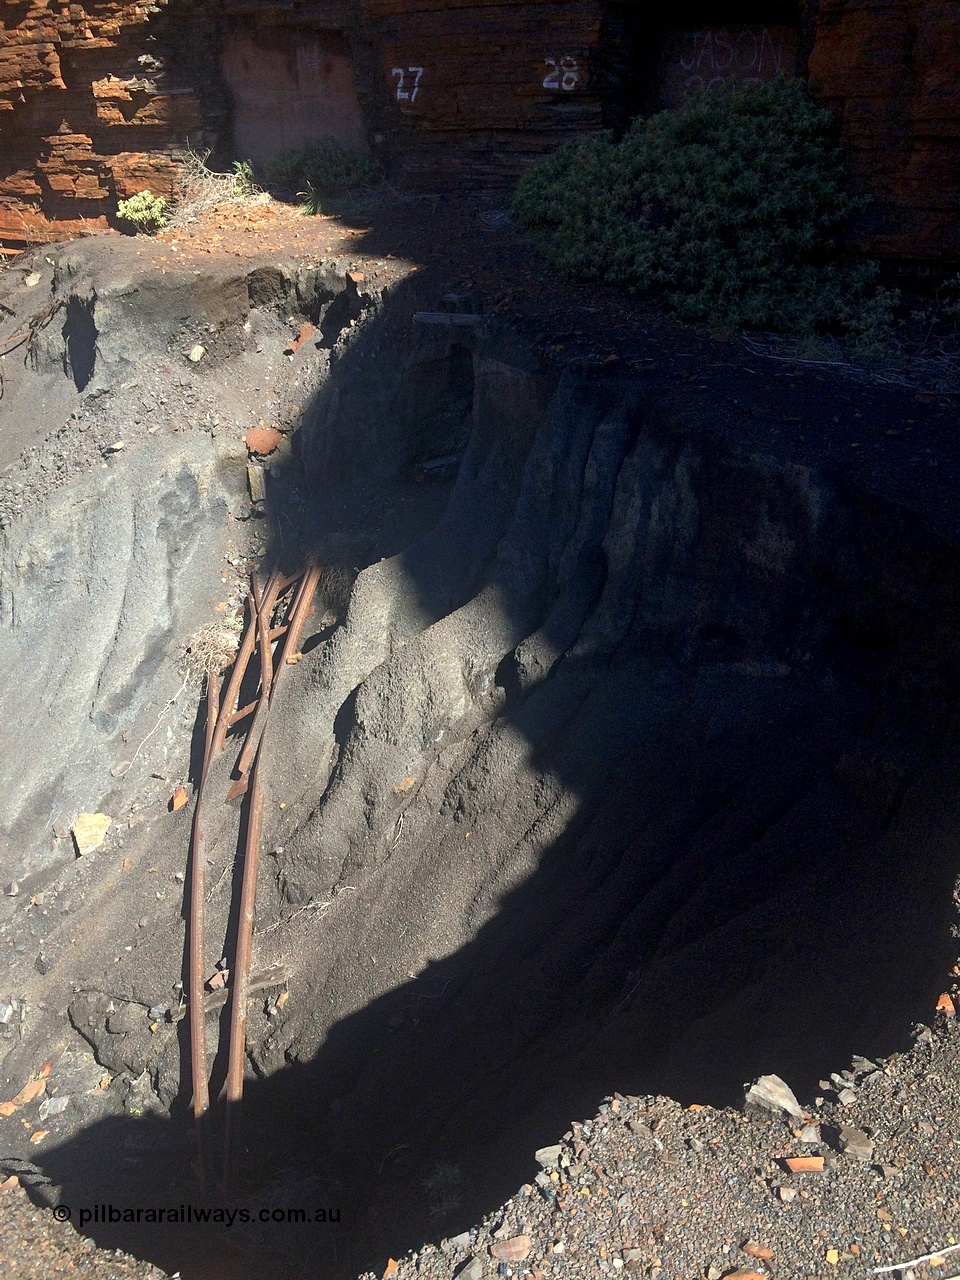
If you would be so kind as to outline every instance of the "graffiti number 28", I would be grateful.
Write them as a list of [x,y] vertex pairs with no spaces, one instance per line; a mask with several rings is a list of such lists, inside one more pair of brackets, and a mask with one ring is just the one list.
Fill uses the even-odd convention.
[[544,64],[550,69],[548,74],[543,81],[543,88],[554,91],[573,91],[579,82],[580,76],[578,63],[575,58],[567,56],[558,60],[550,57],[544,59]]
[[392,67],[392,75],[397,79],[396,90],[396,101],[407,101],[412,102],[416,99],[423,71],[423,67],[410,66],[405,68],[401,67]]

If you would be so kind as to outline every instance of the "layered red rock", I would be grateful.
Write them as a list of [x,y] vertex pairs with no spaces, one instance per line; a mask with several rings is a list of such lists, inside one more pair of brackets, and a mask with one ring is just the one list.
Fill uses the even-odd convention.
[[878,5],[870,0],[821,0],[815,42],[809,65],[811,90],[838,115],[851,168],[862,189],[874,197],[875,203],[859,222],[854,241],[862,251],[884,256],[960,261],[960,10],[949,0],[926,0]]

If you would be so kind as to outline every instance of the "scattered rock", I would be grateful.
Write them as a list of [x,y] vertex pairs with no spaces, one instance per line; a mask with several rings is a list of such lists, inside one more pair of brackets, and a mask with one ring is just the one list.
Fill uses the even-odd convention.
[[178,785],[171,797],[169,803],[170,810],[175,813],[186,805],[188,801],[188,796],[186,790],[182,785]]
[[766,1075],[760,1077],[746,1089],[745,1100],[746,1104],[756,1106],[775,1113],[784,1112],[799,1121],[803,1121],[803,1113],[795,1094],[782,1079],[775,1075]]
[[853,1158],[865,1162],[869,1162],[873,1159],[874,1144],[867,1134],[856,1128],[841,1125],[839,1133],[839,1143],[842,1151]]
[[798,1195],[797,1188],[782,1186],[777,1189],[778,1198],[784,1203],[791,1203]]
[[465,1262],[461,1268],[454,1273],[458,1280],[482,1280],[485,1270],[484,1264],[479,1257],[474,1256]]
[[654,1135],[652,1130],[647,1124],[635,1119],[629,1119],[626,1125],[629,1131],[635,1134],[652,1140]]
[[936,1010],[942,1014],[946,1019],[954,1019],[956,1016],[956,1009],[953,997],[948,993],[942,993],[939,998],[936,1005]]
[[188,360],[195,364],[200,362],[206,354],[206,348],[202,345],[198,343],[191,347],[187,354]]
[[849,1088],[842,1089],[838,1096],[840,1104],[846,1106],[853,1105],[857,1100],[858,1095],[855,1089]]
[[527,1236],[522,1234],[506,1240],[497,1242],[490,1246],[490,1252],[497,1259],[506,1262],[516,1262],[523,1261],[530,1253],[532,1246],[532,1240]]
[[815,1124],[807,1124],[801,1130],[799,1136],[799,1142],[806,1144],[816,1144],[821,1141],[821,1137],[819,1125]]
[[535,1153],[535,1161],[545,1169],[552,1169],[557,1168],[562,1150],[562,1145],[558,1144],[539,1148]]
[[33,272],[25,276],[23,283],[25,287],[32,288],[41,282],[41,273],[37,272]]
[[123,440],[119,440],[103,448],[103,452],[104,456],[108,456],[121,452],[125,447],[125,443]]
[[110,816],[100,813],[79,813],[71,828],[76,846],[78,856],[83,856],[92,852],[100,847],[103,843],[112,820]]
[[120,761],[110,771],[112,777],[116,778],[124,776],[129,770],[131,766],[131,761]]

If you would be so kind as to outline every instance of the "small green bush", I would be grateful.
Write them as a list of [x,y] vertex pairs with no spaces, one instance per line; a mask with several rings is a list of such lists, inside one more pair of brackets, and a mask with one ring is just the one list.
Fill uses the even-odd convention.
[[531,168],[518,183],[512,209],[516,222],[541,236],[547,255],[563,270],[577,276],[619,283],[661,300],[687,319],[811,334],[832,327],[876,337],[895,297],[877,292],[874,264],[844,265],[838,256],[838,234],[850,216],[867,202],[847,195],[841,158],[831,136],[831,120],[797,82],[779,81],[700,93],[683,106],[635,122],[618,144],[608,136],[589,143],[564,147]]
[[154,196],[148,189],[118,203],[117,218],[133,223],[137,230],[150,234],[158,231],[167,225],[166,200],[161,197]]
[[382,176],[376,162],[363,152],[346,148],[330,137],[281,152],[265,164],[266,179],[272,184],[294,190],[305,199],[305,211],[314,214],[322,212],[324,200],[346,194],[378,182]]
[[234,177],[234,195],[239,198],[245,198],[259,194],[261,189],[256,182],[253,165],[250,159],[235,161],[232,166]]

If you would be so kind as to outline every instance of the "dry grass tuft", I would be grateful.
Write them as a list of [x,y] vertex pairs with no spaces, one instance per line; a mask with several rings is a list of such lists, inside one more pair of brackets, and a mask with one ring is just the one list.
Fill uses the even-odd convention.
[[343,616],[348,605],[353,584],[356,575],[340,567],[329,566],[322,569],[318,583],[318,594],[328,609],[339,618]]
[[200,218],[219,206],[242,203],[247,200],[263,198],[263,193],[253,181],[249,162],[239,162],[231,172],[221,173],[209,169],[206,162],[211,152],[197,153],[188,147],[178,165],[178,179],[180,198],[168,224],[172,228],[176,229]]
[[208,675],[222,671],[232,663],[240,643],[243,630],[243,620],[240,615],[218,619],[208,627],[198,630],[178,647],[177,666],[186,681],[201,686]]

